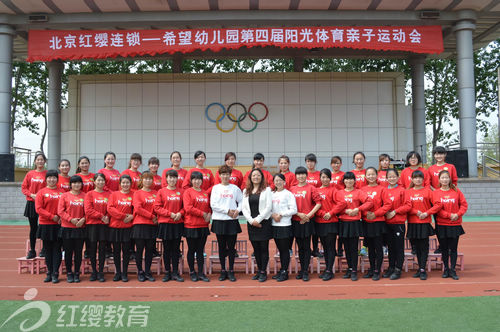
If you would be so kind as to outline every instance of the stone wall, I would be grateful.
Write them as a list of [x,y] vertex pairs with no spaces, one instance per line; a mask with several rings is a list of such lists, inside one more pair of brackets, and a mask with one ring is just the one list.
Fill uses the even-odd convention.
[[0,181],[0,220],[18,220],[27,219],[23,216],[26,203],[26,199],[21,190],[21,182],[9,182],[1,183]]

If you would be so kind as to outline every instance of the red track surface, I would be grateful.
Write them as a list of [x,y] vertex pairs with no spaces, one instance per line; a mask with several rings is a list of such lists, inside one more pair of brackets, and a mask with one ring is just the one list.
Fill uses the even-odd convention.
[[[441,271],[433,270],[425,282],[411,278],[412,271],[405,273],[400,280],[392,281],[385,279],[375,282],[370,279],[361,279],[356,282],[342,279],[341,274],[337,273],[335,279],[324,283],[315,272],[308,283],[296,279],[294,274],[289,281],[278,283],[270,279],[264,283],[259,283],[243,272],[237,274],[238,281],[234,283],[228,281],[218,282],[218,274],[212,274],[210,283],[186,281],[182,283],[173,282],[163,283],[160,276],[156,282],[139,283],[133,273],[129,273],[129,283],[112,282],[112,272],[106,275],[107,281],[103,283],[88,281],[89,274],[84,275],[80,284],[67,284],[63,275],[59,284],[43,284],[44,275],[18,274],[16,257],[25,256],[25,240],[28,234],[28,226],[0,226],[0,300],[22,300],[26,290],[30,288],[38,288],[37,300],[102,301],[166,301],[170,300],[195,301],[260,300],[283,300],[304,299],[315,300],[391,298],[477,296],[500,295],[500,222],[470,222],[463,224],[467,234],[461,237],[458,250],[465,254],[465,271],[458,271],[460,281],[441,278]],[[274,255],[274,245],[271,240],[271,255]],[[271,261],[271,273],[275,262]],[[208,242],[216,237],[211,235]],[[247,237],[245,232],[240,238]]]

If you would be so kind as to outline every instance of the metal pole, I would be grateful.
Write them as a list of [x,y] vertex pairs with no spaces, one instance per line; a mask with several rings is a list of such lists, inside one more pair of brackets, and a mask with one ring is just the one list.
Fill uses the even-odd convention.
[[47,123],[48,127],[48,169],[56,169],[61,158],[61,79],[63,68],[63,63],[59,61],[53,61],[48,63],[47,64],[49,77],[48,90],[48,119]]

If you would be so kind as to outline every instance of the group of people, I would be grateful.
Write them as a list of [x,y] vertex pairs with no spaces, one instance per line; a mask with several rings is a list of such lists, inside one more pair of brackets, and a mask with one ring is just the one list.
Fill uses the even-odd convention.
[[[46,157],[40,153],[35,156],[35,168],[26,175],[21,188],[27,199],[25,215],[30,220],[30,246],[28,258],[36,257],[35,246],[36,237],[42,240],[47,269],[46,282],[58,283],[63,249],[68,282],[80,282],[80,270],[84,243],[89,255],[92,270],[90,281],[106,281],[103,271],[107,244],[112,243],[115,271],[113,281],[128,281],[130,254],[134,249],[139,281],[155,281],[150,271],[157,238],[163,241],[164,281],[184,281],[178,269],[181,238],[185,237],[188,246],[187,259],[191,281],[210,281],[204,273],[204,249],[210,231],[216,234],[221,268],[219,280],[237,281],[234,270],[237,236],[242,231],[239,220],[240,213],[246,219],[249,237],[258,269],[253,279],[263,283],[268,277],[266,272],[269,261],[269,240],[274,239],[280,258],[280,271],[272,277],[279,282],[287,280],[294,239],[301,268],[295,278],[308,281],[311,256],[324,255],[325,269],[319,276],[324,282],[334,278],[334,261],[344,250],[348,268],[342,278],[357,280],[358,250],[361,236],[368,250],[370,267],[364,278],[378,280],[383,277],[395,280],[400,278],[404,260],[405,236],[410,240],[418,261],[418,269],[413,278],[427,279],[426,268],[430,236],[436,234],[439,241],[444,267],[443,278],[459,279],[455,269],[459,236],[463,234],[462,217],[468,208],[465,197],[457,187],[457,174],[454,166],[445,162],[446,150],[437,146],[432,153],[437,163],[426,169],[421,166],[421,155],[414,151],[408,152],[405,169],[400,173],[390,166],[390,157],[386,154],[380,154],[378,168],[365,167],[365,154],[357,151],[353,156],[354,170],[345,173],[341,171],[342,157],[331,157],[331,169],[316,170],[317,159],[314,154],[305,155],[305,167],[299,165],[294,172],[289,171],[290,161],[285,154],[278,159],[279,173],[272,175],[263,168],[265,158],[260,152],[254,155],[253,167],[244,175],[235,168],[236,154],[229,151],[225,156],[225,161],[215,174],[205,166],[206,154],[199,150],[193,155],[196,166],[188,171],[181,167],[182,155],[176,150],[170,156],[171,166],[158,175],[159,161],[155,156],[148,160],[148,171],[141,173],[142,156],[137,153],[131,155],[128,168],[121,173],[113,167],[117,158],[112,151],[104,155],[104,167],[94,174],[89,171],[90,161],[86,156],[79,157],[76,174],[69,177],[70,162],[62,159],[57,170],[45,170]],[[383,246],[388,247],[389,267],[382,276]],[[319,240],[323,250],[319,251]]]

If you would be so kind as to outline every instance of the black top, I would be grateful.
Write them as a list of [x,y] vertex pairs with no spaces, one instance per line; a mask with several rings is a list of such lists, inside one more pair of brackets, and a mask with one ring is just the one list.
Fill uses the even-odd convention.
[[249,195],[249,204],[251,213],[251,217],[254,218],[258,216],[259,214],[259,205],[260,193],[256,194],[253,194]]

